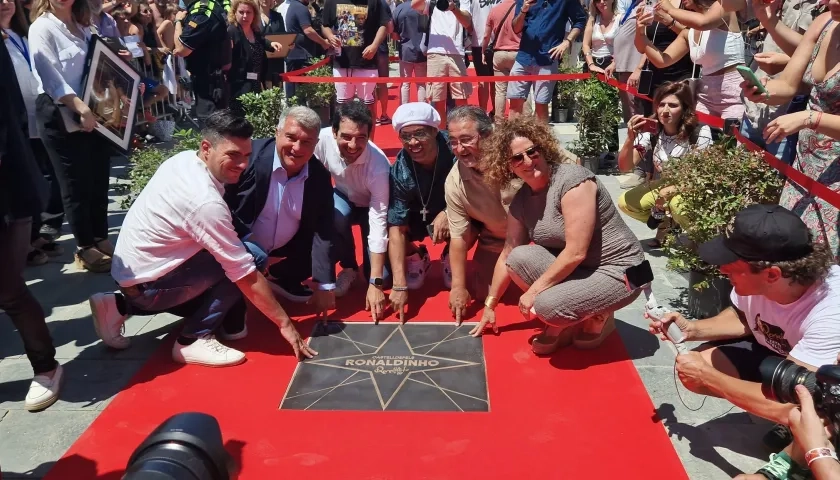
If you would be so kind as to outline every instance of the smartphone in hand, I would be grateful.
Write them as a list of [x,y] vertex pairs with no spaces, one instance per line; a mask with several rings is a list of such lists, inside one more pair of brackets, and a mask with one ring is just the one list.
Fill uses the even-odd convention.
[[748,67],[744,65],[738,65],[736,68],[740,75],[747,81],[752,85],[758,89],[763,95],[768,93],[765,87],[758,78],[752,70]]

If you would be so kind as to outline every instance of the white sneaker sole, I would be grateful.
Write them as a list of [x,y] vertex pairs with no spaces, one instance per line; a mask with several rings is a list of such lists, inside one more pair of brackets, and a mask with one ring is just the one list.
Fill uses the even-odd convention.
[[105,329],[100,326],[105,321],[99,317],[98,312],[99,310],[98,305],[100,297],[92,296],[89,300],[89,306],[91,310],[95,331],[98,337],[109,347],[119,350],[127,349],[130,345],[130,340],[126,338],[127,342],[125,346],[113,344],[110,340],[106,340],[106,339],[101,332]]
[[59,398],[60,388],[58,393],[57,392],[52,396],[45,400],[39,403],[26,405],[24,407],[26,411],[33,412],[44,410],[56,403]]
[[188,360],[182,357],[175,357],[173,354],[173,360],[178,363],[182,364],[191,365],[196,365],[214,368],[220,368],[234,366],[239,365],[245,362],[246,357],[234,362],[228,363],[216,363],[206,362],[195,360]]

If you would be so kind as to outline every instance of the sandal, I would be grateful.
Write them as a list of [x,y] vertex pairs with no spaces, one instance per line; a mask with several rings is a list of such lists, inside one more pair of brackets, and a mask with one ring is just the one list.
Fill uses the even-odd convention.
[[90,246],[79,250],[74,254],[76,266],[79,268],[87,270],[94,273],[106,273],[110,272],[112,258],[101,251],[98,248]]
[[387,115],[383,115],[376,120],[376,125],[378,126],[391,124],[391,120]]
[[537,355],[549,355],[555,352],[559,349],[571,345],[577,331],[576,326],[561,327],[555,326],[547,326],[541,334],[533,338],[531,344],[533,353]]
[[613,311],[608,313],[603,313],[592,316],[582,322],[581,327],[575,336],[573,342],[575,347],[579,349],[593,349],[599,347],[604,341],[615,329],[615,320]]

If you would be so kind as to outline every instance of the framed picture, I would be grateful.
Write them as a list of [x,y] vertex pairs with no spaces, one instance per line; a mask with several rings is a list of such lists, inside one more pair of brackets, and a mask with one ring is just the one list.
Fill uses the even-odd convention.
[[280,58],[284,58],[288,55],[291,45],[297,40],[297,34],[270,34],[265,36],[266,39],[271,42],[277,42],[281,44],[283,48],[279,51],[275,52],[266,52],[267,58],[271,59]]
[[141,80],[140,74],[118,56],[101,37],[93,36],[89,48],[83,87],[83,101],[90,108],[97,120],[96,131],[126,152],[129,150],[140,95],[139,88]]

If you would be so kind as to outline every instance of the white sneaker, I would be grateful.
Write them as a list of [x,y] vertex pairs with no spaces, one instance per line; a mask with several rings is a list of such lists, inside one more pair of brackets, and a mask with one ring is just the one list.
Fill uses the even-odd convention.
[[89,304],[91,311],[96,332],[100,339],[108,346],[117,349],[127,349],[130,345],[130,340],[123,336],[124,330],[124,326],[127,316],[120,314],[117,308],[115,295],[111,293],[97,293],[89,297]]
[[441,257],[441,261],[443,270],[443,280],[445,288],[451,290],[452,286],[452,275],[449,252]]
[[182,345],[176,341],[173,346],[172,354],[175,361],[180,363],[201,365],[212,367],[221,367],[237,365],[245,361],[245,357],[244,353],[228,347],[218,342],[213,335],[207,335],[196,339],[191,345]]
[[430,260],[428,254],[422,256],[417,252],[406,258],[407,284],[407,288],[410,290],[416,290],[422,288],[426,274],[430,266]]
[[344,269],[337,275],[335,293],[335,297],[342,297],[348,293],[348,292],[359,277],[358,269]]
[[53,404],[58,400],[63,374],[63,369],[61,365],[58,365],[52,378],[50,378],[45,375],[36,375],[33,379],[26,397],[24,406],[27,411],[37,411],[45,409]]

